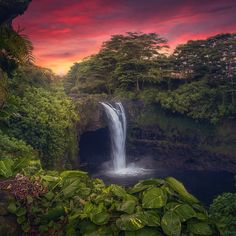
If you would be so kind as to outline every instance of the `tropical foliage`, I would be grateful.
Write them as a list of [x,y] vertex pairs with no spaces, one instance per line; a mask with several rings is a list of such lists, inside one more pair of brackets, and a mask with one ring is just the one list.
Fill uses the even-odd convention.
[[65,85],[67,93],[106,93],[141,99],[153,103],[160,104],[163,108],[186,115],[194,119],[201,120],[206,120],[212,123],[216,123],[226,118],[236,118],[236,112],[235,96],[236,92],[236,66],[235,62],[236,48],[236,38],[235,34],[222,34],[203,40],[190,41],[185,44],[178,46],[170,56],[166,56],[167,41],[156,34],[129,33],[125,35],[113,35],[110,40],[104,43],[99,53],[86,59],[82,63],[77,63],[72,67],[65,80]]
[[[4,145],[5,139],[13,140],[14,138],[18,139],[14,142],[24,142],[32,147],[42,161],[42,166],[49,168],[53,168],[70,167],[71,163],[76,160],[77,150],[76,122],[78,121],[78,116],[75,112],[75,108],[71,100],[66,96],[60,83],[52,83],[52,81],[58,78],[48,69],[38,67],[32,64],[33,59],[32,54],[32,45],[28,38],[19,31],[15,32],[12,28],[6,27],[1,27],[0,46],[0,76],[1,81],[0,90],[0,128],[3,129],[6,136],[0,136],[0,142]],[[7,147],[14,153],[14,146],[2,146],[0,148],[1,157]]]
[[103,44],[102,48],[98,54],[91,57],[79,64],[73,66],[68,74],[66,81],[67,89],[77,90],[83,93],[99,93],[104,92],[111,94],[117,87],[139,91],[143,87],[145,83],[154,82],[159,79],[166,72],[164,69],[160,72],[160,68],[166,59],[166,55],[159,53],[162,49],[167,48],[167,40],[163,39],[159,35],[154,33],[146,34],[129,32],[127,35],[115,35],[108,41]]
[[234,193],[225,193],[215,198],[210,208],[210,210],[211,218],[215,221],[218,229],[223,236],[228,236],[235,235],[236,233],[236,194]]
[[0,148],[0,156],[3,157],[11,159],[14,158],[18,157],[19,158],[25,157],[29,158],[36,157],[37,154],[35,152],[31,146],[27,145],[24,141],[15,139],[16,138],[11,138],[8,136],[2,133],[2,131],[0,131],[0,141],[1,139]]
[[[153,179],[141,181],[132,187],[127,189],[117,185],[106,186],[101,180],[88,178],[87,173],[79,171],[49,172],[43,172],[41,171],[30,177],[22,175],[17,175],[11,185],[20,193],[9,187],[8,192],[14,192],[15,198],[9,203],[8,210],[17,217],[17,221],[21,226],[22,230],[30,234],[51,235],[127,235],[167,235],[171,236],[188,235],[218,235],[214,223],[209,217],[206,210],[196,198],[188,192],[182,184],[177,180],[171,177],[164,179]],[[18,190],[21,185],[24,189],[24,192]]]
[[31,42],[26,35],[22,34],[22,30],[20,30],[16,31],[11,28],[7,27],[0,27],[0,66],[3,70],[9,74],[17,67],[19,63],[31,62],[33,59],[32,53],[33,47]]
[[69,155],[65,160],[69,160],[75,158],[70,156],[69,151],[72,140],[74,137],[75,127],[75,123],[78,119],[78,117],[74,111],[74,106],[70,99],[61,93],[51,92],[41,88],[32,88],[25,91],[24,97],[13,96],[12,99],[15,103],[12,109],[15,112],[11,112],[8,118],[5,122],[5,126],[9,127],[8,132],[9,135],[25,141],[29,144],[36,150],[37,150],[44,166],[48,168],[57,166],[59,167],[64,165],[63,160],[66,155]]

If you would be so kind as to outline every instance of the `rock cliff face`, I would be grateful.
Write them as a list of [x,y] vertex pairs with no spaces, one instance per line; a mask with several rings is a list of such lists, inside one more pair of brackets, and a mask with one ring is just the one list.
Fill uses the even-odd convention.
[[[129,157],[132,161],[141,161],[149,157],[153,160],[149,162],[150,167],[156,166],[166,168],[175,168],[197,170],[223,170],[233,172],[236,170],[236,124],[227,122],[216,127],[206,124],[197,123],[193,120],[163,111],[160,107],[152,105],[146,105],[141,101],[122,100],[126,111],[128,122],[127,152]],[[106,117],[102,107],[99,105],[99,101],[108,100],[108,97],[96,97],[95,99],[87,98],[80,101],[78,105],[81,116],[81,123],[80,134],[91,131],[95,132],[107,126]]]
[[12,20],[16,17],[23,14],[26,10],[28,6],[32,0],[0,0],[0,25],[7,24],[7,25],[11,25]]
[[84,133],[85,132],[94,131],[103,128],[107,126],[106,121],[104,114],[103,108],[99,102],[107,100],[107,96],[99,95],[90,95],[92,96],[87,96],[73,97],[74,100],[80,116],[79,133],[80,135]]
[[[198,123],[190,119],[163,111],[160,107],[154,105],[144,106],[133,103],[134,109],[130,106],[131,111],[135,112],[127,112],[132,114],[129,127],[128,148],[129,155],[135,157],[133,158],[152,156],[155,163],[151,163],[150,165],[156,165],[162,167],[198,170],[221,170],[235,172],[236,168],[236,124],[228,121],[217,126],[213,126],[208,124]],[[137,107],[140,107],[138,114],[137,112]]]

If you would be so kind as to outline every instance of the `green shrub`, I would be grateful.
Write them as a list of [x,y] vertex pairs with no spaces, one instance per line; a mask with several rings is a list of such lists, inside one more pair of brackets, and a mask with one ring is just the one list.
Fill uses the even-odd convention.
[[192,82],[181,86],[177,89],[172,91],[166,91],[160,92],[156,94],[156,102],[160,103],[162,107],[178,113],[184,114],[194,119],[199,120],[208,120],[212,123],[216,123],[223,118],[232,116],[235,112],[231,104],[223,103],[223,96],[221,92],[221,88],[213,87],[209,86],[207,81],[202,80],[200,81]]
[[114,96],[117,97],[122,98],[126,98],[131,100],[135,100],[137,97],[137,93],[132,91],[124,90],[120,89],[116,89],[115,93],[114,91]]
[[37,156],[37,152],[29,145],[24,142],[23,140],[19,140],[15,138],[7,136],[0,130],[0,158],[7,158],[11,159],[16,158],[23,158],[23,157],[31,159],[31,158],[35,158]]
[[30,144],[35,149],[38,151],[43,164],[46,168],[59,167],[64,166],[67,161],[75,157],[66,157],[66,153],[77,153],[67,151],[71,145],[71,140],[77,137],[74,135],[75,129],[75,123],[78,118],[73,103],[65,94],[53,91],[53,92],[38,88],[32,88],[27,90],[26,90],[23,98],[17,97],[18,104],[15,107],[15,111],[10,113],[10,117],[7,122],[10,135],[23,140]]
[[32,183],[40,181],[47,191],[39,192],[39,197],[33,197],[33,195],[22,197],[21,200],[14,200],[10,202],[8,208],[10,212],[16,215],[17,221],[21,226],[23,231],[30,233],[35,232],[44,235],[66,235],[70,236],[77,235],[125,235],[129,236],[138,235],[167,235],[171,236],[188,235],[217,235],[214,226],[209,220],[207,212],[198,200],[188,192],[180,182],[171,177],[164,179],[153,179],[141,181],[131,188],[126,189],[120,186],[116,185],[105,186],[101,179],[90,179],[87,173],[79,171],[65,171],[61,173],[54,172],[46,172],[36,175],[31,179]]
[[215,223],[216,221],[216,224],[222,236],[229,236],[236,235],[236,193],[225,193],[221,195],[214,199],[213,203],[210,207],[210,216]]
[[7,178],[15,175],[15,174],[24,170],[28,172],[33,173],[41,168],[41,166],[40,162],[36,159],[37,155],[37,153],[31,146],[26,144],[24,141],[15,139],[4,134],[0,130],[0,177],[4,177]]

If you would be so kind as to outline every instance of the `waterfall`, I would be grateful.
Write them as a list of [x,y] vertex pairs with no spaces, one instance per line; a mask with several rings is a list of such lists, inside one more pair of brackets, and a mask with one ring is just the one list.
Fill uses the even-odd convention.
[[126,135],[127,123],[125,113],[123,106],[120,102],[116,102],[114,106],[113,106],[109,103],[101,102],[101,103],[105,109],[105,111],[109,121],[109,127],[111,139],[111,154],[113,162],[114,171],[118,172],[125,169],[126,167],[126,158],[125,149]]

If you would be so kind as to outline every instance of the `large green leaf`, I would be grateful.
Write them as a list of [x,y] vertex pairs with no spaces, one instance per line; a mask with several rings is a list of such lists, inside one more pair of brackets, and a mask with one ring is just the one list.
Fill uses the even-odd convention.
[[152,179],[148,180],[144,180],[139,182],[135,185],[129,190],[129,193],[134,194],[132,193],[137,193],[147,189],[150,188],[162,185],[163,183],[164,185],[164,180],[160,179]]
[[49,210],[44,216],[44,218],[48,220],[49,221],[53,220],[57,220],[60,217],[65,215],[65,210],[63,206],[61,205],[56,206],[55,208],[49,209]]
[[74,178],[86,177],[88,176],[87,172],[85,172],[77,170],[67,170],[69,171],[64,171],[59,175],[63,178],[72,178],[76,177]]
[[102,212],[94,212],[90,214],[90,217],[91,221],[97,225],[103,225],[107,223],[108,223],[109,219],[110,219],[110,215],[109,213],[105,211],[100,211]]
[[144,211],[144,214],[146,218],[147,222],[147,226],[160,226],[160,217],[157,211],[155,210],[147,210],[149,211]]
[[173,190],[177,192],[180,196],[181,197],[187,201],[191,203],[198,203],[199,201],[199,200],[189,193],[188,192],[185,188],[183,184],[174,178],[173,177],[170,177],[166,178],[166,181]]
[[[91,202],[86,202],[83,209],[83,213],[84,217],[83,218],[89,217],[90,215],[90,213],[92,213],[95,207]],[[78,215],[79,214],[80,216],[80,211],[77,211],[79,212],[74,215]]]
[[179,236],[181,232],[181,224],[180,217],[172,210],[168,210],[164,215],[161,220],[161,226],[166,235],[171,236]]
[[166,182],[162,179],[158,178],[153,178],[155,179],[149,179],[140,181],[140,183],[142,183],[144,185],[151,185],[160,186],[164,184]]
[[17,158],[15,161],[15,165],[13,166],[13,170],[14,172],[18,172],[22,170],[23,168],[27,167],[29,163],[29,159],[27,158]]
[[158,188],[153,188],[151,189],[146,191],[143,195],[142,204],[143,208],[160,208],[166,205],[167,200],[167,196],[165,192],[162,189]]
[[47,182],[57,182],[61,179],[59,177],[48,175],[43,175],[41,176],[42,180],[43,180]]
[[166,210],[174,210],[175,209],[181,205],[181,203],[177,202],[168,202],[165,207]]
[[120,198],[125,198],[127,194],[125,190],[125,189],[120,186],[112,184],[110,187],[110,191],[116,196]]
[[109,219],[110,219],[110,215],[107,211],[104,205],[105,204],[99,204],[99,206],[93,206],[93,208],[89,207],[90,215],[90,220],[97,225],[103,225],[107,223],[108,223]]
[[197,215],[195,211],[190,205],[186,204],[179,203],[175,202],[171,202],[167,204],[166,207],[167,210],[171,210],[178,214],[181,220],[181,222],[184,222],[191,218],[196,217],[196,215]]
[[48,201],[51,201],[55,196],[55,194],[51,191],[47,192],[47,193],[43,195]]
[[134,212],[136,204],[136,201],[134,200],[124,200],[123,202],[117,205],[117,211],[121,211],[126,213],[131,214]]
[[135,231],[136,230],[143,228],[147,223],[146,217],[142,214],[144,213],[135,213],[137,214],[129,215],[122,215],[116,222],[117,227],[121,230]]
[[68,181],[67,181],[63,183],[63,187],[62,191],[64,195],[64,196],[68,198],[73,196],[77,191],[78,190],[80,189],[80,180],[78,179],[74,179],[76,180]]
[[83,236],[84,235],[85,235],[93,232],[97,230],[98,228],[98,226],[90,221],[81,221],[79,224],[79,229]]
[[0,160],[0,176],[2,176],[6,178],[11,177],[13,174],[12,168],[14,164],[14,161],[8,158],[9,159]]
[[196,217],[196,213],[193,209],[192,207],[187,204],[182,204],[178,206],[177,206],[175,210],[175,212],[179,215],[181,222],[184,222],[191,218]]
[[189,232],[194,234],[195,235],[199,235],[203,236],[212,235],[212,233],[213,233],[211,228],[207,223],[203,222],[188,222],[187,227],[187,228]]
[[78,192],[79,192],[80,196],[84,198],[88,197],[90,194],[92,190],[89,188],[84,186],[87,186],[84,184],[85,185],[81,185]]

